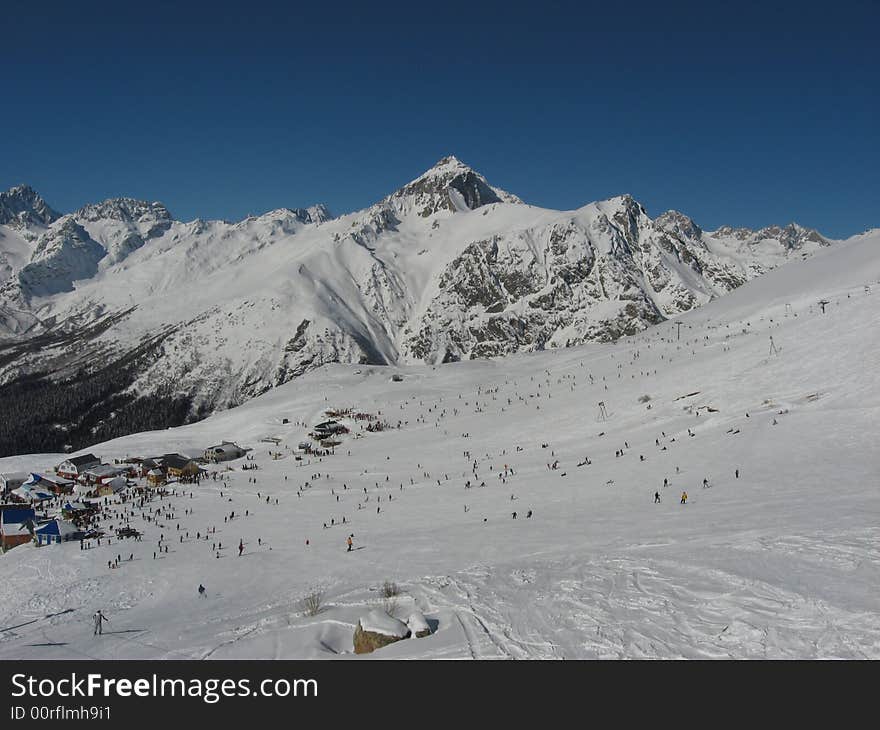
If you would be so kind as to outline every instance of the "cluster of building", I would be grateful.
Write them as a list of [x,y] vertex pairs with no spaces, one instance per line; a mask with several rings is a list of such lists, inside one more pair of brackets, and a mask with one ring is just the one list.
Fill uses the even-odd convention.
[[[77,516],[89,512],[90,506],[85,500],[117,495],[136,484],[133,480],[143,480],[147,486],[159,487],[170,481],[195,482],[207,471],[202,464],[229,461],[243,457],[249,451],[232,442],[225,441],[207,448],[198,458],[176,453],[147,458],[135,457],[109,464],[90,453],[66,459],[54,468],[54,473],[20,472],[0,473],[0,546],[4,550],[32,541],[38,544],[58,543],[83,538],[83,531],[77,527]],[[51,518],[44,512],[42,516],[37,515],[36,505],[60,503],[65,497],[69,499],[61,507],[59,516]]]

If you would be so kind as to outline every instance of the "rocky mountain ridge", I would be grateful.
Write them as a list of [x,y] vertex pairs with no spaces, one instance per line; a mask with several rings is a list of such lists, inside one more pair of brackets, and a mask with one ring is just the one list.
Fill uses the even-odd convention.
[[[806,257],[834,243],[817,232],[794,224],[751,231],[726,227],[708,233],[684,214],[671,210],[654,218],[628,194],[570,211],[554,211],[528,205],[455,158],[449,157],[367,209],[333,218],[325,207],[281,209],[239,221],[175,221],[164,205],[118,197],[60,217],[34,196],[10,192],[4,200],[33,201],[32,208],[16,205],[13,223],[0,224],[0,275],[0,384],[14,385],[22,379],[56,381],[91,374],[96,362],[107,364],[128,357],[130,377],[117,397],[127,404],[158,397],[187,400],[191,415],[233,406],[317,367],[333,362],[385,364],[440,363],[617,339],[697,307],[784,263]],[[110,412],[103,401],[93,411],[102,424]]]

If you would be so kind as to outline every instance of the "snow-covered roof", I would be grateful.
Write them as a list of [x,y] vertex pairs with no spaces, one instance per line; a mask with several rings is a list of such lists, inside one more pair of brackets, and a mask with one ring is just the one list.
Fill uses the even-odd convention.
[[47,490],[31,485],[24,484],[11,492],[11,493],[25,500],[31,500],[42,501],[54,498],[55,494]]
[[55,519],[35,530],[36,534],[41,535],[54,535],[65,536],[79,531],[73,524],[67,521],[58,519]]
[[64,464],[69,463],[72,465],[79,467],[87,464],[100,463],[100,461],[97,457],[90,453],[76,457],[72,457],[61,463]]
[[208,447],[207,451],[216,453],[219,452],[225,453],[232,452],[242,452],[245,450],[236,444],[231,442],[224,442],[220,444]]
[[120,467],[107,464],[100,464],[102,465],[87,469],[84,474],[100,478],[114,476],[118,474],[124,473],[128,470],[127,467]]
[[112,488],[114,492],[120,491],[126,487],[128,483],[125,477],[120,476],[109,480],[104,485]]
[[35,511],[30,508],[15,508],[11,509],[5,509],[0,516],[0,530],[4,536],[16,536],[29,535],[30,533],[26,523],[35,519]]
[[49,474],[50,475],[39,473],[31,473],[28,479],[28,483],[38,484],[40,482],[45,482],[53,485],[62,486],[68,486],[74,484],[74,481],[67,478]]

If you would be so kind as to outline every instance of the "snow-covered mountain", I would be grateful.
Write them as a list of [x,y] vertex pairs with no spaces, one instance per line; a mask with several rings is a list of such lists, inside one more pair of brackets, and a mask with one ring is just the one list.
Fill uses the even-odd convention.
[[18,185],[5,192],[0,192],[0,225],[10,226],[14,228],[26,228],[30,226],[46,226],[58,219],[60,215],[45,202],[34,189],[26,185]]
[[[633,658],[880,659],[880,497],[876,441],[880,408],[880,229],[778,269],[676,319],[617,341],[438,366],[422,364],[390,367],[331,364],[195,424],[136,433],[89,446],[88,452],[107,462],[176,453],[195,456],[228,439],[249,450],[245,457],[206,466],[209,475],[198,484],[170,482],[162,497],[139,477],[124,494],[98,498],[92,524],[108,539],[13,547],[0,558],[0,659],[306,659],[576,659]],[[353,653],[356,624],[378,608],[405,622],[417,610],[432,631],[359,656]],[[300,448],[314,426],[332,416],[349,429],[331,455],[317,456]],[[46,474],[72,454],[43,453],[0,458],[0,473]],[[91,617],[98,608],[109,615],[111,631],[94,637]],[[69,498],[63,497],[41,507],[54,518]],[[143,533],[140,540],[124,539],[115,531],[124,525]]]
[[816,232],[796,225],[751,231],[726,227],[707,233],[688,217],[672,210],[652,219],[642,205],[626,194],[567,212],[537,208],[500,189],[454,157],[446,157],[422,175],[366,210],[333,219],[324,207],[278,210],[239,221],[176,221],[164,206],[120,197],[59,217],[27,187],[6,193],[8,223],[0,231],[0,381],[96,377],[97,370],[124,363],[125,383],[100,397],[116,399],[116,407],[89,401],[89,429],[148,397],[187,401],[190,415],[232,406],[327,363],[438,363],[614,340],[699,306],[788,261],[807,257],[833,243]]

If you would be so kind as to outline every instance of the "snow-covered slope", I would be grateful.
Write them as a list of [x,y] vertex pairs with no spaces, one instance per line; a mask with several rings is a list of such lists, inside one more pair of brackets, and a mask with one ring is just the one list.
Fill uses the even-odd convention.
[[128,398],[169,394],[190,400],[192,412],[229,407],[330,362],[370,364],[446,362],[569,346],[632,334],[701,305],[784,262],[814,254],[832,243],[815,232],[794,226],[751,233],[727,228],[707,234],[683,214],[670,211],[653,220],[631,196],[620,196],[572,211],[554,211],[528,206],[452,156],[368,209],[332,219],[324,208],[279,210],[231,224],[221,221],[176,222],[162,205],[123,198],[84,208],[51,224],[37,239],[26,264],[20,244],[0,296],[0,383],[39,373],[62,379],[93,365],[138,357],[125,387]]
[[[81,551],[76,543],[39,548],[20,546],[0,557],[0,656],[7,658],[353,658],[352,636],[358,620],[380,607],[403,619],[418,609],[435,633],[379,649],[374,658],[880,658],[880,571],[876,431],[880,416],[880,230],[779,268],[675,320],[616,340],[490,360],[392,367],[328,364],[233,409],[184,427],[126,436],[88,449],[105,459],[196,451],[227,438],[253,448],[250,459],[215,467],[223,480],[176,488],[176,495],[138,505],[113,501],[101,525],[129,524],[144,531],[143,542],[117,541]],[[352,431],[331,456],[294,458],[297,445],[330,408],[380,415],[391,428],[367,432],[368,421],[345,418]],[[40,471],[62,460],[62,453],[0,458],[0,471]],[[93,638],[89,617],[99,607],[112,619],[103,637]],[[300,601],[320,587],[325,610],[308,617]],[[384,581],[397,582],[401,594],[391,602],[381,596]]]

